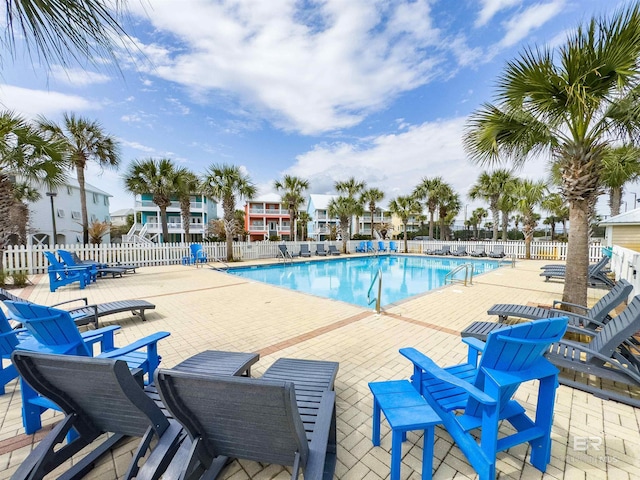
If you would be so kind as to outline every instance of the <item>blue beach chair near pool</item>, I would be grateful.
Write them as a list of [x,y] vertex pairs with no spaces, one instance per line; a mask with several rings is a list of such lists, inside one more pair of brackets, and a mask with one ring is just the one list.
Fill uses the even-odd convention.
[[97,278],[97,269],[92,266],[70,267],[65,265],[57,259],[54,253],[50,252],[44,252],[44,254],[50,264],[48,268],[50,291],[55,292],[59,287],[78,282],[81,290]]
[[[552,344],[560,340],[567,329],[567,317],[535,321],[499,330],[490,334],[485,344],[474,339],[463,339],[469,346],[468,362],[464,364],[442,368],[425,355],[412,348],[404,348],[399,351],[414,364],[412,380],[414,385],[440,417],[445,428],[465,455],[482,480],[494,480],[496,476],[496,453],[526,442],[531,446],[530,462],[536,468],[544,473],[550,460],[551,450],[551,431],[556,389],[558,385],[558,370],[544,356]],[[521,384],[537,379],[538,393],[534,419],[527,415],[524,407],[514,400],[513,396]],[[510,423],[515,432],[499,432],[501,424],[505,420]]]
[[398,248],[396,242],[394,241],[390,241],[389,246],[389,252],[398,252]]
[[208,259],[206,253],[205,253],[201,244],[191,244],[190,247],[191,254],[191,258],[190,263],[193,264],[203,263],[207,263]]
[[366,242],[364,241],[360,241],[359,245],[355,247],[355,252],[359,253],[363,253],[366,252]]

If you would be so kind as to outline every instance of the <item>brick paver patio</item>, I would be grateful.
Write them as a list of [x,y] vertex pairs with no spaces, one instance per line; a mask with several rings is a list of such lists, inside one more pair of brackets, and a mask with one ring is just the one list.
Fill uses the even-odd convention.
[[[562,282],[546,282],[538,275],[540,266],[550,262],[520,261],[515,268],[504,267],[474,279],[474,286],[452,285],[387,308],[381,316],[363,308],[249,281],[210,269],[185,266],[145,267],[120,279],[105,278],[81,291],[73,285],[50,294],[46,278],[40,277],[21,294],[33,302],[49,304],[86,295],[91,303],[140,297],[156,304],[156,310],[148,310],[146,323],[125,313],[103,318],[100,325],[121,324],[115,343],[121,346],[161,329],[172,333],[159,344],[163,367],[170,367],[199,352],[207,349],[260,352],[261,359],[252,371],[257,377],[279,356],[339,361],[340,367],[336,383],[338,418],[338,479],[373,480],[389,478],[391,434],[383,422],[381,447],[371,447],[372,400],[367,382],[410,377],[411,365],[397,353],[400,347],[414,346],[444,366],[461,362],[467,354],[458,333],[474,320],[490,320],[485,311],[497,302],[548,304],[561,297]],[[640,473],[640,409],[598,398],[571,388],[559,386],[554,420],[552,460],[544,476],[527,462],[526,447],[520,446],[499,455],[498,470],[500,478],[633,479]],[[43,434],[24,436],[21,423],[19,386],[17,381],[7,384],[7,393],[0,397],[0,480],[9,477]],[[436,427],[434,479],[476,478],[474,471],[443,429]],[[291,474],[283,467],[236,460],[222,474],[224,479],[286,479]],[[87,478],[114,479],[123,474],[136,443],[132,440],[104,460]],[[420,479],[423,439],[412,432],[403,446],[402,479]],[[526,385],[517,393],[517,399],[529,408],[535,407],[534,385]],[[604,291],[589,290],[590,303],[594,303]],[[44,423],[50,426],[61,417],[51,412]],[[592,437],[585,452],[579,448],[584,437]]]

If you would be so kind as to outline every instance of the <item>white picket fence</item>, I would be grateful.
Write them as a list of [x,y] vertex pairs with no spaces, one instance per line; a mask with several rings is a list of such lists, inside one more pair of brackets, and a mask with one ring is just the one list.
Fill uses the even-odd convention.
[[640,252],[617,246],[614,246],[612,250],[611,263],[611,269],[615,276],[616,280],[624,279],[630,282],[635,287],[629,298],[634,296],[640,294],[640,276],[638,273],[640,270]]
[[[46,272],[48,264],[42,252],[60,249],[68,250],[76,253],[82,259],[96,261],[109,264],[130,264],[142,266],[181,264],[184,258],[189,256],[189,244],[185,243],[148,244],[57,245],[52,248],[45,246],[9,246],[3,253],[3,263],[6,273],[10,274],[17,271],[33,274]],[[233,242],[234,258],[240,260],[248,260],[279,257],[278,242]],[[532,259],[561,260],[566,259],[566,243],[552,242],[533,242],[531,248]],[[428,250],[440,248],[444,245],[449,245],[453,251],[463,244],[469,252],[475,250],[479,242],[470,242],[408,241],[408,253],[424,253]],[[523,241],[516,242],[481,242],[487,252],[492,250],[497,245],[503,245],[506,257],[525,258],[525,246]],[[210,260],[219,259],[226,259],[226,243],[203,243],[203,248]],[[301,243],[307,243],[312,254],[316,249],[316,242],[282,242],[287,245],[288,251],[295,253],[299,252]],[[601,245],[592,245],[589,250],[589,261],[596,262],[602,257]],[[347,243],[347,250],[353,253],[361,241],[352,240]],[[395,241],[399,251],[404,253],[404,241]],[[335,245],[342,252],[342,241],[327,242]]]

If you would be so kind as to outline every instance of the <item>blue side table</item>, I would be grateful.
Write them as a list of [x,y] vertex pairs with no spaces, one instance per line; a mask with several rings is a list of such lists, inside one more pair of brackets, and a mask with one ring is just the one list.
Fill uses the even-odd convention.
[[432,465],[434,442],[434,426],[442,423],[440,418],[411,384],[408,380],[395,380],[397,381],[374,382],[368,383],[374,397],[372,440],[374,446],[380,446],[380,412],[383,412],[392,431],[391,468],[390,480],[400,480],[400,471],[402,451],[402,442],[406,440],[406,432],[414,430],[424,430],[422,480],[428,480],[432,478]]

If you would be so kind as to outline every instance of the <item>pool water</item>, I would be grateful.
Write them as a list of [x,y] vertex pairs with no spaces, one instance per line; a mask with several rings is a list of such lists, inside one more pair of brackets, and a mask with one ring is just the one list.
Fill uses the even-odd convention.
[[[499,264],[496,260],[478,260],[451,258],[396,255],[386,255],[303,262],[297,261],[277,265],[234,268],[229,269],[228,273],[249,279],[341,301],[365,307],[369,306],[367,294],[377,270],[382,270],[382,284],[381,305],[388,305],[443,286],[446,274],[461,264],[472,263],[476,275],[498,268]],[[464,269],[455,275],[456,279],[463,280],[465,274]],[[377,280],[370,297],[374,298],[377,294]]]

